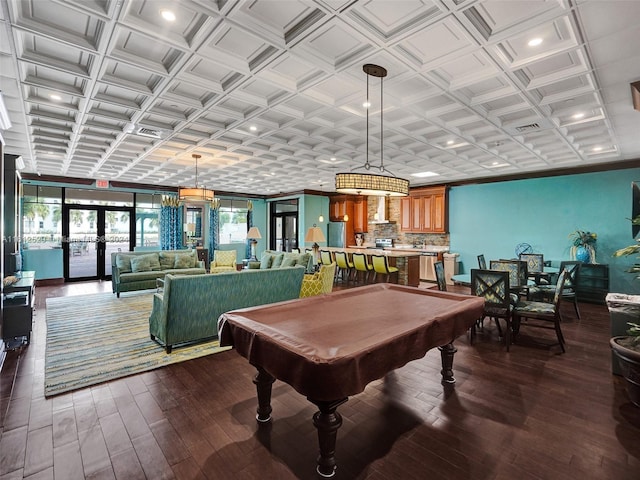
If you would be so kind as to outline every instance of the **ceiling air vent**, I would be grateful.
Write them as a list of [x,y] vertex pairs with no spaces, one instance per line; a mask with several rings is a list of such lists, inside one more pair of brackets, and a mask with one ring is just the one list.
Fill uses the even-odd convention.
[[533,124],[524,125],[515,127],[515,130],[520,133],[522,133],[539,130],[541,129],[540,125],[537,123],[531,123]]
[[137,131],[136,133],[141,136],[149,137],[159,139],[161,138],[161,133],[160,131],[142,127],[140,127]]

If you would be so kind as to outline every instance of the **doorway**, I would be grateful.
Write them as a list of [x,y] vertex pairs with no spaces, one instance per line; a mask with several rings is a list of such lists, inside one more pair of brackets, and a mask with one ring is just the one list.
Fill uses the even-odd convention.
[[99,206],[86,206],[73,204],[63,206],[63,236],[66,240],[63,244],[64,266],[64,281],[97,280],[106,280],[111,278],[111,253],[121,251],[133,251],[135,236],[135,216],[133,207]]
[[270,236],[269,249],[277,251],[290,252],[294,248],[299,248],[298,241],[298,199],[292,199],[284,201],[278,201],[271,203],[270,231],[273,233]]

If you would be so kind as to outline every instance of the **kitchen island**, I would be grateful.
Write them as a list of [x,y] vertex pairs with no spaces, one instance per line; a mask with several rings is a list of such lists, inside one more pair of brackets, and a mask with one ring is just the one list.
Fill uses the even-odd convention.
[[419,287],[420,279],[420,261],[421,253],[416,251],[408,251],[401,249],[382,249],[362,247],[350,247],[346,248],[332,247],[321,247],[320,249],[332,252],[341,251],[346,252],[349,256],[353,253],[364,253],[370,262],[370,255],[384,255],[388,257],[390,265],[398,268],[398,284]]

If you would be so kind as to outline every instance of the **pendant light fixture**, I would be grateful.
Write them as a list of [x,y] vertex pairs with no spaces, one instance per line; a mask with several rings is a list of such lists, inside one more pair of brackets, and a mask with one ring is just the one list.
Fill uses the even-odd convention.
[[214,198],[214,191],[203,187],[198,187],[198,160],[202,156],[198,154],[192,154],[192,156],[195,160],[195,187],[179,187],[178,194],[180,200],[190,202],[211,202]]
[[[366,119],[366,160],[363,166],[354,168],[351,173],[337,173],[335,179],[335,188],[337,193],[379,196],[407,196],[409,192],[409,181],[395,176],[384,167],[383,148],[383,79],[387,74],[387,70],[380,66],[372,64],[364,64],[363,71],[367,74]],[[380,77],[380,164],[377,168],[380,174],[367,173],[373,166],[369,163],[369,109],[371,104],[369,94],[369,76]],[[353,170],[362,169],[366,169],[366,173],[353,173]]]

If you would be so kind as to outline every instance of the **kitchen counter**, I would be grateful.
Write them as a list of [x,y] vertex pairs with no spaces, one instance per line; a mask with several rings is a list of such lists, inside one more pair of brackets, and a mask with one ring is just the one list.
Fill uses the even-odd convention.
[[402,285],[419,286],[420,280],[420,258],[423,254],[418,251],[408,251],[405,249],[381,249],[362,247],[349,247],[345,248],[333,247],[321,247],[320,249],[332,252],[343,251],[348,254],[357,253],[363,253],[368,256],[375,255],[386,255],[389,259],[389,264],[398,268],[398,284]]

